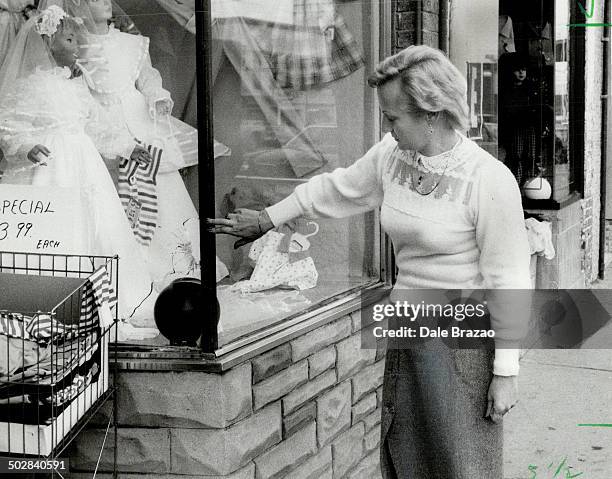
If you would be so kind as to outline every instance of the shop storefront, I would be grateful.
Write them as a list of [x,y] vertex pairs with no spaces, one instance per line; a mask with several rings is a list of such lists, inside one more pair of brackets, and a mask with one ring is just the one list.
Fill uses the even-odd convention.
[[[121,342],[112,350],[119,363],[116,411],[108,402],[78,438],[69,452],[75,477],[89,477],[97,467],[99,477],[111,477],[115,453],[120,476],[267,478],[377,477],[385,345],[372,349],[361,349],[361,313],[364,291],[374,301],[393,280],[395,271],[391,244],[381,230],[377,211],[343,220],[299,221],[247,245],[235,245],[236,238],[204,232],[203,217],[224,217],[241,209],[261,210],[287,196],[296,186],[318,174],[349,166],[383,135],[375,90],[368,87],[365,79],[380,59],[411,44],[427,44],[442,49],[467,79],[470,122],[468,136],[511,169],[523,192],[525,218],[533,218],[533,278],[537,288],[582,288],[597,278],[600,262],[601,164],[605,162],[605,108],[604,29],[575,26],[587,22],[604,23],[604,6],[589,13],[575,0],[439,0],[407,1],[295,0],[286,2],[223,0],[174,1],[118,0],[113,5],[115,39],[98,34],[100,44],[115,56],[101,69],[84,73],[113,118],[120,118],[112,100],[114,85],[105,86],[104,68],[130,68],[131,54],[138,65],[133,81],[151,109],[151,120],[136,126],[161,153],[160,186],[156,238],[146,246],[154,248],[145,264],[153,279],[153,294],[135,305],[132,324],[120,330]],[[155,114],[159,98],[172,98],[172,116]],[[118,425],[117,448],[107,437],[108,422]],[[185,297],[202,302],[202,309],[185,307]],[[123,205],[134,222],[133,202]],[[132,35],[135,43],[117,36],[118,31]],[[174,158],[174,163],[164,171],[163,162]],[[119,262],[119,274],[131,280]],[[114,181],[121,185],[121,170]]]

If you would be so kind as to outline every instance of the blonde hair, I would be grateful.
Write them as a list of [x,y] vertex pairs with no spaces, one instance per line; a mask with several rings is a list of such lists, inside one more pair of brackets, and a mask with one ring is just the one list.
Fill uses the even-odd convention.
[[452,128],[464,131],[468,128],[467,86],[466,81],[459,71],[440,50],[422,45],[415,45],[407,48],[379,63],[368,79],[369,86],[376,88],[394,79],[399,77],[401,82],[401,89],[410,107],[424,113],[442,113],[448,123]]

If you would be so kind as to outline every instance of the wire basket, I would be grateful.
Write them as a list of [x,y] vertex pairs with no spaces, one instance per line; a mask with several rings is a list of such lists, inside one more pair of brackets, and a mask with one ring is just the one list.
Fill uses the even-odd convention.
[[56,458],[60,455],[114,390],[109,385],[109,342],[116,341],[118,266],[118,257],[59,255],[0,252],[0,385],[0,453],[7,456]]

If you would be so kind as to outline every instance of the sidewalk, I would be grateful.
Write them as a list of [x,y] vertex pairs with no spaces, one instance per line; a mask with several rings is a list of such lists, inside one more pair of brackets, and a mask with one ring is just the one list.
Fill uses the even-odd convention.
[[[610,345],[610,349],[552,350],[530,350],[523,356],[519,383],[520,400],[516,407],[506,416],[504,436],[505,442],[505,479],[564,479],[574,477],[582,479],[612,479],[612,427],[579,426],[579,424],[612,424],[612,323],[610,323],[585,342],[585,348],[594,343]],[[595,283],[593,289],[612,289],[612,279]],[[605,308],[612,313],[612,300]]]

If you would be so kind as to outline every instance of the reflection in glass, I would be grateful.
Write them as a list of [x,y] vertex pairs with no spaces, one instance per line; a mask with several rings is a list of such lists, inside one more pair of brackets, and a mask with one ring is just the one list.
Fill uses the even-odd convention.
[[[498,75],[497,68],[498,46],[498,29],[497,0],[459,0],[451,2],[450,17],[450,59],[467,80],[467,90],[470,125],[468,136],[497,158],[498,128],[497,101],[497,91]],[[478,29],[474,29],[474,25],[478,25]]]
[[555,67],[553,33],[555,3],[551,0],[530,1],[524,0],[499,0],[499,42],[501,55],[499,59],[499,130],[500,148],[504,161],[514,174],[525,196],[534,199],[550,199],[550,186],[553,182],[554,122],[554,90]]
[[569,7],[568,0],[556,0],[555,5],[555,56],[554,127],[554,179],[553,198],[558,201],[570,194],[571,184],[569,154],[569,51]]
[[[352,164],[374,143],[373,112],[374,91],[367,88],[365,78],[372,65],[371,25],[373,16],[369,2],[340,3],[326,0],[314,2],[276,2],[251,2],[251,7],[236,1],[212,1],[213,41],[212,55],[214,80],[213,105],[215,137],[230,150],[215,160],[215,187],[219,217],[241,208],[259,210],[284,198],[298,185],[315,175]],[[315,225],[299,219],[291,228],[270,233],[254,244],[233,249],[234,237],[217,236],[217,252],[230,273],[217,286],[221,312],[218,341],[223,344],[311,307],[324,300],[368,282],[375,276],[372,251],[376,250],[372,214],[343,221],[317,220]]]
[[[156,296],[173,280],[180,277],[199,277],[199,220],[195,200],[198,195],[196,178],[198,158],[196,104],[195,40],[192,7],[174,2],[90,0],[40,0],[40,10],[61,7],[72,17],[82,19],[76,23],[81,30],[69,41],[58,35],[65,35],[63,19],[57,32],[47,31],[45,40],[35,29],[30,29],[40,44],[37,59],[44,58],[45,48],[57,49],[57,68],[21,58],[16,64],[30,65],[38,76],[34,80],[23,74],[23,89],[0,95],[2,117],[0,139],[8,163],[1,180],[4,195],[9,193],[8,183],[16,183],[38,195],[43,193],[72,220],[68,226],[77,228],[71,244],[63,244],[53,253],[120,255],[119,292],[120,316],[131,324],[119,334],[124,339],[134,339],[156,334],[153,311]],[[46,154],[41,146],[50,150],[46,167],[33,168],[28,153],[37,148],[38,154]],[[75,193],[69,202],[59,190],[62,186]],[[67,54],[67,43],[79,51]]]

